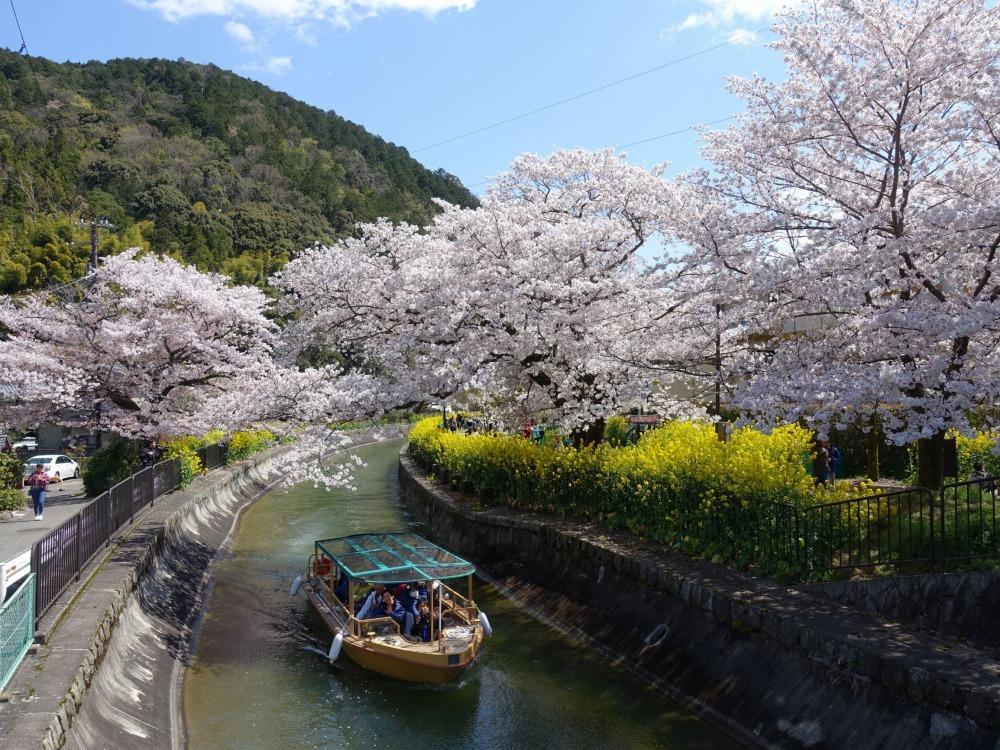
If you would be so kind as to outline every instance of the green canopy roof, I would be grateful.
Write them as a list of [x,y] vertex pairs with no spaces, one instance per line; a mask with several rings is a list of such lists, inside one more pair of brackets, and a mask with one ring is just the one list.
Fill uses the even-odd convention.
[[352,578],[373,583],[400,583],[420,581],[442,580],[466,576],[475,573],[475,566],[419,536],[409,533],[386,533],[382,534],[360,534],[337,538],[317,541],[316,545]]

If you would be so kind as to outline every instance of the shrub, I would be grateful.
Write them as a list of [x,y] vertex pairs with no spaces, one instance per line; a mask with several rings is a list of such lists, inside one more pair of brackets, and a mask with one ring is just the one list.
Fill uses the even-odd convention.
[[958,478],[960,482],[966,480],[973,469],[973,464],[977,461],[982,461],[987,472],[993,476],[1000,476],[1000,457],[993,452],[996,445],[998,436],[996,433],[978,432],[972,437],[955,434],[958,457],[959,471]]
[[23,462],[14,453],[0,453],[0,489],[14,488],[19,489],[23,486]]
[[27,502],[27,497],[24,492],[19,489],[8,487],[0,488],[0,511],[5,511],[18,510],[26,506]]
[[269,447],[275,442],[275,436],[267,429],[247,431],[240,431],[233,433],[228,443],[227,464],[243,460]]
[[623,416],[611,416],[606,423],[604,433],[604,440],[610,445],[616,447],[624,446],[627,442],[629,425],[627,419]]
[[94,453],[90,458],[83,471],[83,482],[88,495],[95,496],[104,492],[119,482],[127,478],[141,469],[138,444],[131,440],[117,439]]
[[202,470],[202,463],[197,450],[205,445],[205,439],[194,436],[181,436],[167,441],[163,443],[162,459],[177,459],[179,466],[179,484],[181,488],[187,487]]
[[199,447],[216,444],[222,442],[225,437],[225,431],[220,429],[215,429],[207,432],[204,435],[201,439]]

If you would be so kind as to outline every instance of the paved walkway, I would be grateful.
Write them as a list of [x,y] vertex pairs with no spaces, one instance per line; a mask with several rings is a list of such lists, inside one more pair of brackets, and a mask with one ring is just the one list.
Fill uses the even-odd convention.
[[16,514],[12,520],[0,520],[0,562],[3,562],[29,548],[39,539],[79,511],[91,499],[86,497],[81,478],[50,484],[47,494],[42,522],[35,521],[33,512],[30,507]]

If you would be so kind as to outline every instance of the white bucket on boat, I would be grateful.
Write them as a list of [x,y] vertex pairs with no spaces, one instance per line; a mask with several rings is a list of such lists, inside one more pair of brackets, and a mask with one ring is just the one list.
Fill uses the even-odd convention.
[[331,644],[328,654],[329,663],[335,662],[338,657],[342,647],[343,639],[343,634],[338,632]]
[[291,586],[289,593],[291,596],[295,596],[298,592],[299,589],[302,582],[302,576],[300,575],[295,578]]
[[481,610],[479,612],[479,621],[485,635],[488,637],[492,635],[493,631],[486,613]]

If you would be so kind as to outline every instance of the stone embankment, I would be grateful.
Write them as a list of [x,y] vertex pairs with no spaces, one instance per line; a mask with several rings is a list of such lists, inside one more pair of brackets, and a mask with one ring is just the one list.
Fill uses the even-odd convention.
[[[81,582],[65,592],[40,625],[45,643],[23,663],[8,687],[9,701],[0,704],[0,748],[26,750],[30,748],[92,750],[96,748],[167,749],[185,746],[179,686],[195,637],[197,620],[210,579],[212,562],[228,542],[241,510],[263,494],[274,480],[271,466],[287,448],[277,447],[251,459],[196,479],[185,491],[169,494],[159,501],[84,572]],[[360,431],[352,435],[355,445],[371,439],[374,431]],[[386,428],[376,434],[398,433],[400,428]]]
[[485,506],[428,480],[403,451],[399,471],[403,495],[410,508],[442,544],[484,566],[502,590],[540,616],[581,639],[751,746],[792,748],[951,748],[995,750],[1000,738],[1000,665],[992,652],[880,619],[825,598],[685,557],[625,534],[609,533],[590,524]]
[[802,585],[802,589],[877,616],[931,630],[950,638],[966,639],[993,647],[1000,646],[1000,570],[892,576]]

